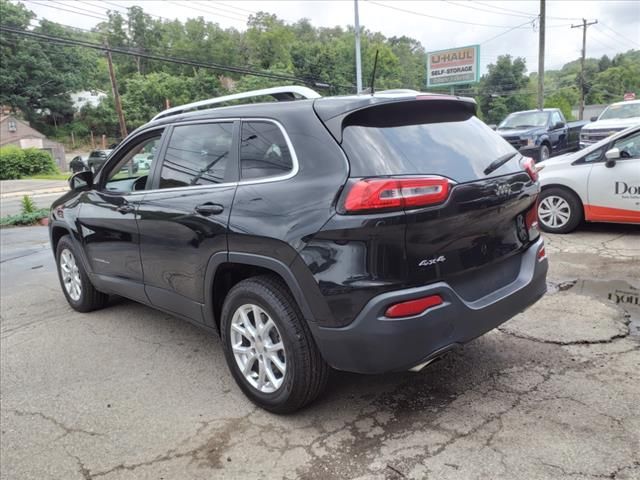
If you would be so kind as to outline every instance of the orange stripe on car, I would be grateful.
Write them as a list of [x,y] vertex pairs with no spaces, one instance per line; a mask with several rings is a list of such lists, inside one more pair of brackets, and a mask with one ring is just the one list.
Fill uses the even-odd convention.
[[589,221],[619,222],[628,223],[640,223],[640,209],[636,210],[632,210],[599,206],[593,205],[585,205],[585,219]]

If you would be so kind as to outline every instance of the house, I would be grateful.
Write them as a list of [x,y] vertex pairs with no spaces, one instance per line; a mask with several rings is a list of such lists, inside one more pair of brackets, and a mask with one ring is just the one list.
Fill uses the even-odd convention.
[[74,110],[78,113],[85,105],[90,105],[93,107],[97,107],[103,99],[104,99],[108,96],[105,92],[98,90],[92,90],[90,91],[80,91],[69,94],[71,98]]
[[21,148],[35,148],[47,151],[51,154],[59,168],[63,171],[67,169],[64,146],[57,142],[47,139],[45,135],[32,128],[28,123],[10,114],[0,116],[0,147],[7,145],[15,145]]

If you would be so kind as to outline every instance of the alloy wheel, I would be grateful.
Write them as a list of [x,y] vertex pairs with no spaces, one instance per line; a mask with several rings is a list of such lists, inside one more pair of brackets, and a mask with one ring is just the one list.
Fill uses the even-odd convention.
[[538,209],[538,215],[541,222],[546,226],[553,229],[561,228],[567,224],[571,217],[571,208],[568,202],[560,196],[551,195],[544,198],[540,203]]
[[233,315],[230,328],[230,337],[233,354],[237,365],[245,379],[249,384],[262,393],[273,393],[280,388],[284,380],[287,366],[286,354],[281,335],[274,321],[265,310],[254,304],[244,304],[237,309]]
[[80,299],[82,292],[82,285],[79,270],[73,253],[68,248],[61,251],[59,264],[64,286],[70,298],[76,302]]

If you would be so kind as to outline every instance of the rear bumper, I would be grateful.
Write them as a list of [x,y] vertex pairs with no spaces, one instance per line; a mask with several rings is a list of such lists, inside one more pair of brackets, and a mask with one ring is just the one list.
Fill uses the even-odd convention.
[[[537,301],[546,291],[547,259],[538,260],[537,255],[544,241],[540,239],[522,255],[520,273],[513,282],[475,301],[465,301],[445,281],[421,287],[386,293],[373,298],[350,325],[340,328],[324,328],[310,322],[311,329],[324,358],[333,368],[360,373],[378,373],[410,369],[454,347],[465,343],[495,328]],[[416,316],[399,319],[390,319],[384,316],[387,307],[394,303],[439,293],[445,303]]]

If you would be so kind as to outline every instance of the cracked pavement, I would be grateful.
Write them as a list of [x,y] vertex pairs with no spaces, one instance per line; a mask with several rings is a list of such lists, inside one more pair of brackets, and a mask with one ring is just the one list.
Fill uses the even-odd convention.
[[86,315],[71,311],[59,290],[45,227],[1,230],[0,469],[1,479],[262,479],[266,478],[339,479],[628,479],[640,479],[640,335],[630,334],[640,315],[640,228],[620,225],[588,225],[567,236],[545,236],[550,264],[550,292],[538,304],[500,327],[417,373],[365,376],[335,372],[326,393],[310,407],[292,416],[275,416],[254,407],[241,393],[228,373],[218,339],[178,319],[126,300],[114,300],[109,308]]

